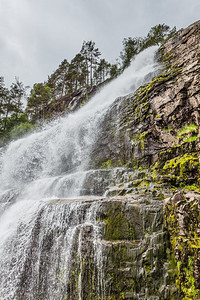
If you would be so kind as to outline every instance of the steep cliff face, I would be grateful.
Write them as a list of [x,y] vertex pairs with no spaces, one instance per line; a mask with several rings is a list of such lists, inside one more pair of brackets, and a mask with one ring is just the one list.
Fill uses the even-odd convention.
[[[163,64],[163,70],[158,77],[154,78],[151,82],[139,89],[135,94],[122,99],[117,99],[112,109],[105,118],[103,128],[94,151],[94,160],[97,166],[105,164],[109,160],[111,166],[120,165],[133,167],[138,165],[142,167],[152,167],[153,163],[157,162],[156,169],[160,170],[164,167],[163,174],[170,172],[170,166],[164,163],[169,160],[192,152],[195,160],[196,155],[199,150],[199,122],[200,118],[199,114],[200,96],[199,73],[200,63],[199,59],[200,53],[200,37],[199,33],[200,27],[200,23],[198,22],[179,32],[162,46],[160,50],[160,60]],[[177,184],[179,184],[183,176],[175,173]],[[192,182],[192,176],[186,178]],[[178,180],[176,175],[180,175],[180,180]],[[117,122],[117,126],[113,125]]]
[[[98,250],[94,248],[94,236],[91,224],[82,231],[82,253],[78,260],[75,256],[68,287],[69,294],[66,299],[85,299],[184,299],[198,299],[200,271],[199,266],[199,193],[199,175],[200,170],[199,159],[200,86],[199,81],[200,59],[200,21],[180,31],[159,49],[159,59],[163,66],[158,75],[149,83],[140,88],[133,94],[117,99],[104,117],[97,139],[92,152],[90,165],[97,170],[89,172],[85,179],[83,194],[104,194],[113,198],[101,199],[95,216],[100,225]],[[96,250],[98,258],[94,259]],[[192,193],[187,190],[198,190]],[[81,281],[84,288],[80,288]]]
[[[158,275],[159,279],[153,278],[155,268],[153,264],[148,262],[148,270],[143,268],[143,276],[136,274],[143,286],[132,285],[133,290],[139,292],[131,295],[132,299],[166,299],[199,299],[199,280],[200,276],[199,257],[200,221],[199,212],[200,144],[199,140],[200,104],[200,24],[199,21],[180,31],[170,39],[160,48],[159,59],[163,63],[163,68],[158,76],[149,83],[142,87],[133,95],[129,95],[116,101],[102,123],[102,130],[99,134],[98,140],[94,149],[91,163],[96,167],[109,168],[119,166],[123,167],[125,173],[129,174],[129,181],[122,183],[114,184],[115,186],[107,190],[107,195],[124,195],[128,193],[150,194],[153,200],[156,194],[160,200],[165,198],[164,229],[168,235],[163,244],[164,250],[162,255],[162,273]],[[124,293],[125,299],[128,299],[128,293]],[[148,286],[148,274],[151,282]],[[152,279],[156,288],[152,291],[153,284]],[[145,285],[145,294],[141,293]],[[156,254],[153,260],[156,264]],[[154,243],[153,248],[157,247]]]

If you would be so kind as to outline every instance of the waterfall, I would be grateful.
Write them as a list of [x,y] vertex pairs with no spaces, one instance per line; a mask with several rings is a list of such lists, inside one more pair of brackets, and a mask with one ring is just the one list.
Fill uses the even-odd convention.
[[[103,283],[100,275],[102,262],[101,251],[101,226],[97,220],[97,216],[100,200],[81,198],[85,176],[94,170],[89,170],[89,162],[91,150],[101,126],[101,120],[116,98],[132,93],[142,84],[151,78],[158,67],[153,60],[157,48],[153,47],[140,53],[122,75],[108,84],[95,95],[87,104],[77,111],[71,114],[53,121],[45,125],[39,130],[26,137],[10,143],[0,154],[0,261],[1,265],[0,276],[0,299],[82,299],[83,289],[83,273],[82,262],[84,255],[88,257],[98,278],[95,283],[99,296],[103,291]],[[78,295],[74,296],[70,288],[74,283],[78,288]],[[87,242],[90,246],[91,253],[87,253]],[[73,270],[73,264],[77,268]],[[75,274],[78,279],[76,283]]]

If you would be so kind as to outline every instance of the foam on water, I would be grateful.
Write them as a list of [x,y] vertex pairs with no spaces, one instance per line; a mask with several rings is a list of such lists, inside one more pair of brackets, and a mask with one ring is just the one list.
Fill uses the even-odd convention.
[[[100,274],[102,261],[100,246],[100,235],[99,226],[96,220],[96,212],[98,208],[98,201],[85,207],[84,202],[78,201],[62,204],[49,205],[40,199],[68,198],[79,197],[84,180],[88,170],[88,164],[92,147],[99,131],[102,118],[116,98],[135,91],[138,87],[152,77],[157,68],[154,59],[156,48],[152,47],[139,54],[128,69],[116,79],[109,83],[84,106],[76,112],[45,125],[43,129],[9,144],[6,149],[1,150],[0,157],[0,262],[1,266],[0,275],[0,299],[13,299],[18,295],[28,297],[25,291],[23,295],[20,289],[20,285],[27,286],[31,295],[29,299],[36,299],[38,290],[45,292],[46,286],[49,287],[48,294],[40,299],[61,299],[65,292],[62,277],[55,283],[55,273],[59,271],[65,279],[69,277],[70,266],[73,246],[78,235],[78,258],[81,263],[81,243],[83,228],[89,224],[92,229],[93,248],[95,253],[94,259]],[[45,261],[44,243],[49,236],[52,242],[48,254],[51,262]],[[46,267],[45,281],[41,277],[40,263],[43,259]],[[81,274],[79,274],[78,291],[80,298],[82,291]],[[102,275],[98,280],[99,290],[103,288]]]

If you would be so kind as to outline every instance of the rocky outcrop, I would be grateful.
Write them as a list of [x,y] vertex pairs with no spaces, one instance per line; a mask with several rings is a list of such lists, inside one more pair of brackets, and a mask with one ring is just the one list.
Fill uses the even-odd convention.
[[150,195],[143,196],[139,195],[111,199],[102,204],[100,218],[104,221],[103,250],[104,261],[103,276],[105,284],[104,299],[138,299],[157,299],[162,294],[163,274],[163,265],[165,258],[165,235],[162,229],[162,203],[152,199]]
[[187,299],[198,299],[200,295],[200,217],[199,213],[200,209],[200,194],[196,192],[186,192],[188,193],[179,192],[169,199],[165,209],[165,225],[168,231],[170,240],[170,249],[168,249],[168,267],[169,283],[175,286],[176,282],[177,291],[180,291],[177,294],[181,299],[185,297]]
[[[200,236],[199,221],[199,191],[200,165],[199,155],[200,149],[199,132],[200,112],[200,86],[199,82],[200,60],[200,22],[196,22],[187,28],[178,32],[161,46],[159,53],[159,59],[162,64],[162,69],[151,82],[141,87],[133,94],[117,99],[105,116],[96,142],[92,152],[90,166],[93,171],[88,171],[83,187],[82,195],[105,195],[112,198],[104,198],[83,204],[79,206],[77,229],[74,236],[68,280],[63,282],[62,267],[58,266],[56,276],[62,277],[62,285],[59,286],[63,299],[199,299],[200,280],[199,243]],[[66,100],[63,107],[75,108],[72,98]],[[52,252],[53,242],[49,243],[45,237],[47,254]],[[95,214],[91,220],[92,211],[89,203],[96,203]],[[34,295],[45,295],[45,286]],[[57,206],[66,204],[56,201],[50,205]],[[25,280],[22,285],[30,290],[29,284]],[[48,261],[44,261],[45,266],[48,270]],[[18,296],[24,297],[26,291]],[[81,104],[79,100],[74,102]],[[78,100],[81,95],[77,94]],[[90,213],[85,212],[89,209]]]
[[[76,200],[59,200],[49,201],[39,207],[36,218],[30,221],[28,225],[28,241],[27,236],[21,237],[24,233],[24,223],[18,228],[18,238],[15,243],[15,249],[12,253],[12,262],[17,263],[18,271],[16,275],[12,273],[12,266],[8,265],[4,272],[11,272],[11,276],[15,276],[14,280],[17,288],[13,294],[8,291],[0,291],[0,295],[6,299],[7,295],[14,296],[14,299],[68,299],[72,300],[87,299],[157,299],[166,293],[163,287],[165,277],[168,273],[162,269],[165,262],[166,235],[163,231],[162,202],[148,194],[143,196],[136,194],[123,197]],[[19,239],[23,245],[24,253],[19,259],[17,253],[20,246]]]
[[[159,59],[162,63],[164,69],[151,82],[138,89],[135,94],[117,99],[110,110],[106,115],[102,123],[102,128],[92,154],[91,164],[97,168],[109,169],[115,167],[123,167],[130,176],[126,183],[121,182],[112,187],[108,188],[106,195],[121,195],[132,194],[146,195],[150,192],[154,200],[156,195],[161,199],[167,199],[164,203],[165,226],[166,238],[162,240],[162,266],[158,267],[161,273],[158,272],[159,282],[153,276],[155,270],[150,263],[147,268],[137,258],[142,256],[145,252],[132,257],[141,266],[138,274],[133,265],[124,263],[123,269],[134,282],[134,289],[124,292],[122,299],[199,299],[200,295],[199,288],[200,273],[199,252],[200,227],[199,210],[200,146],[200,131],[199,127],[200,115],[200,20],[187,28],[179,31],[160,48]],[[115,263],[120,271],[121,267],[118,263],[118,258],[123,265],[123,255],[118,255],[119,247],[126,253],[131,245],[118,242],[113,244],[109,242],[115,253],[110,253],[107,257],[115,257]],[[121,277],[113,275],[115,283],[114,295]],[[123,293],[123,288],[131,285],[125,279],[123,287],[118,293]],[[157,261],[160,256],[159,249],[153,260]],[[114,221],[117,217],[116,214],[112,223],[113,228],[117,228]],[[130,250],[130,253],[136,252],[141,250]],[[142,240],[147,239],[141,233]],[[114,296],[110,299],[120,299]],[[142,207],[140,202],[137,207]],[[133,274],[137,274],[135,278]]]
[[49,104],[45,107],[45,111],[44,111],[46,118],[51,118],[56,116],[70,113],[75,111],[88,102],[101,87],[106,84],[108,80],[106,80],[106,81],[100,84],[83,88],[79,88],[78,90],[70,94],[65,95],[55,101],[54,100]]
[[[103,128],[93,153],[93,160],[96,166],[108,165],[113,166],[119,166],[117,165],[132,167],[138,166],[143,167],[151,167],[157,162],[155,168],[161,175],[169,175],[170,169],[170,164],[177,165],[175,174],[177,182],[171,182],[178,186],[183,180],[192,185],[197,179],[198,175],[190,174],[188,179],[186,174],[180,174],[179,160],[185,160],[187,167],[186,169],[190,168],[191,173],[197,173],[196,160],[199,150],[199,120],[200,90],[199,77],[200,63],[199,59],[200,51],[200,21],[180,31],[160,48],[160,60],[163,64],[163,71],[149,83],[141,88],[134,94],[121,99],[117,99],[112,108],[106,116],[103,122]],[[188,166],[189,152],[194,158],[194,166]],[[176,162],[171,160],[176,159]]]

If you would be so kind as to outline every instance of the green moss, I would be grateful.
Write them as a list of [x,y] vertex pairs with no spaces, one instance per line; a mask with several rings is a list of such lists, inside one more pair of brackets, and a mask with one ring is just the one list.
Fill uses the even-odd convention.
[[150,132],[149,131],[145,131],[139,135],[138,139],[140,142],[142,150],[143,149],[145,148],[145,139],[146,135]]
[[[134,101],[138,104],[137,105],[134,112],[135,116],[135,117],[140,118],[140,122],[145,118],[148,110],[149,110],[150,104],[148,98],[149,94],[154,87],[163,83],[175,77],[181,72],[182,68],[178,66],[179,62],[177,62],[174,64],[169,64],[169,58],[168,58],[166,54],[166,61],[168,61],[168,63],[165,63],[165,68],[162,72],[162,73],[155,77],[152,81],[141,87],[137,90],[134,96],[135,97]],[[155,118],[159,118],[161,116],[157,115],[156,114]]]
[[[139,146],[141,151],[144,152],[145,148],[146,138],[147,140],[147,135],[149,134],[149,130],[147,131],[141,132],[139,131],[138,133],[134,134],[131,135],[130,139],[132,144],[135,145]],[[139,166],[140,165],[136,166],[139,167]]]
[[[200,237],[198,232],[197,234],[197,229],[199,225],[199,201],[195,199],[189,201],[183,198],[182,200],[176,204],[172,204],[172,202],[168,202],[165,213],[166,215],[166,226],[168,230],[170,238],[170,247],[167,252],[168,257],[169,269],[169,279],[171,284],[176,283],[181,299],[199,299],[200,295],[200,291],[197,287],[197,283],[195,279],[194,273],[194,269],[198,264],[200,244]],[[183,218],[180,229],[179,219],[180,211],[182,211],[182,218]]]
[[161,130],[164,132],[168,132],[173,130],[173,128],[172,127],[168,127]]
[[133,276],[126,276],[123,271],[123,267],[129,261],[130,257],[129,249],[124,241],[119,244],[120,243],[113,243],[112,248],[110,248],[110,258],[113,264],[113,268],[108,270],[107,269],[107,274],[105,274],[107,281],[110,282],[110,286],[109,291],[110,296],[109,296],[104,299],[127,299],[127,293],[131,293],[136,290],[136,288],[137,282],[131,277]]
[[168,52],[164,54],[163,53],[162,60],[165,64],[167,63],[171,63],[170,62],[174,57],[174,53],[173,55],[170,51]]
[[194,136],[184,139],[183,143],[184,142],[185,143],[189,143],[195,141],[200,137],[197,136]]
[[191,184],[193,185],[183,185],[181,186],[185,189],[183,190],[192,191],[200,191],[200,186],[196,184]]
[[199,153],[187,153],[187,154],[180,156],[174,158],[165,162],[165,164],[163,168],[164,171],[171,172],[172,175],[176,175],[179,179],[187,179],[187,175],[193,172],[197,172],[196,176],[200,173],[199,164]]
[[134,230],[133,226],[125,217],[123,212],[120,212],[122,213],[116,215],[116,214],[111,212],[108,218],[104,220],[105,222],[105,227],[104,236],[106,240],[122,240],[126,238],[127,239],[134,239]]
[[185,135],[186,134],[196,132],[198,131],[198,126],[194,124],[190,124],[188,125],[187,125],[184,127],[177,133],[177,137],[179,137],[179,138]]
[[137,187],[142,188],[148,188],[149,186],[149,181],[144,179],[142,180],[140,180],[140,182],[137,186]]
[[105,168],[111,168],[112,166],[112,161],[110,160],[108,160],[102,164],[100,168],[102,169]]
[[185,284],[183,285],[181,285],[182,291],[183,292],[185,297],[184,299],[189,299],[187,298],[193,299],[199,295],[199,290],[195,288],[194,270],[194,265],[193,260],[191,256],[189,256],[188,261],[187,268],[185,268],[185,273],[186,277]]
[[86,101],[83,101],[80,105],[80,107],[84,106],[86,103]]
[[134,240],[135,237],[134,228],[133,224],[126,218],[123,206],[121,202],[119,201],[114,201],[111,206],[110,204],[105,212],[105,213],[100,219],[102,222],[103,220],[105,224],[104,229],[104,238],[107,240],[113,241],[118,240]]

